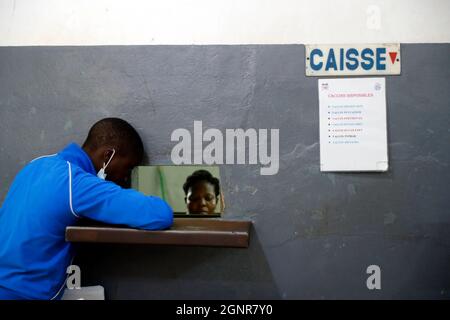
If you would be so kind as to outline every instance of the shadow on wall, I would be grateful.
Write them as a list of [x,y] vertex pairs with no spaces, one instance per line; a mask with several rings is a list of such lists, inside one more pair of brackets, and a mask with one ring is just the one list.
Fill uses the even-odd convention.
[[248,249],[196,247],[129,245],[117,245],[109,244],[101,245],[83,244],[78,247],[78,253],[74,263],[81,267],[81,286],[102,285],[105,289],[106,299],[257,299],[280,299],[279,293],[267,261],[253,226],[250,236],[250,245]]

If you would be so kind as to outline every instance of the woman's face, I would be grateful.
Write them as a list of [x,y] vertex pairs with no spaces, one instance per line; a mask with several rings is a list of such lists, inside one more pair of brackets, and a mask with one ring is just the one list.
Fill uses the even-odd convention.
[[202,214],[206,215],[210,214],[214,214],[217,203],[213,185],[210,183],[205,181],[201,181],[191,187],[188,191],[186,199],[187,207],[188,214]]

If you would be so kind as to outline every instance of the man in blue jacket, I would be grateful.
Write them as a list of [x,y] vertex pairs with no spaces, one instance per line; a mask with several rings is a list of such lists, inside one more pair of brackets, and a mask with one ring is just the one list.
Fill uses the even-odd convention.
[[108,223],[126,225],[135,228],[153,230],[169,228],[173,222],[173,212],[166,202],[154,196],[146,196],[134,190],[121,188],[127,185],[132,168],[140,163],[144,154],[142,141],[133,127],[125,121],[117,118],[108,118],[99,121],[90,130],[88,136],[82,147],[74,143],[70,144],[57,154],[41,157],[32,161],[19,172],[12,184],[0,211],[0,299],[51,299],[61,297],[65,284],[67,267],[71,264],[73,256],[71,244],[65,241],[65,230],[67,226],[75,225],[79,219],[84,217]]

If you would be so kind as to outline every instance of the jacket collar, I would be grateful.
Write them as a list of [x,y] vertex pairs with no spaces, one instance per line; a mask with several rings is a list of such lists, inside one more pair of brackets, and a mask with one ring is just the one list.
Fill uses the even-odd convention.
[[94,166],[91,159],[88,155],[77,143],[71,143],[62,150],[57,154],[67,161],[75,165],[76,165],[82,169],[87,172],[95,175],[96,173]]

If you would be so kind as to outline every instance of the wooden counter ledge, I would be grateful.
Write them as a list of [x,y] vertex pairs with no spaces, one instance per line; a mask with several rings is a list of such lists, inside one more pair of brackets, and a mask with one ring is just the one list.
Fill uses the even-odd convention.
[[174,223],[171,229],[158,231],[151,231],[103,225],[99,226],[71,226],[66,228],[66,241],[75,242],[108,243],[137,244],[168,245],[193,246],[232,247],[239,248],[247,248],[249,244],[249,233],[251,221],[230,220],[205,218],[174,218]]

